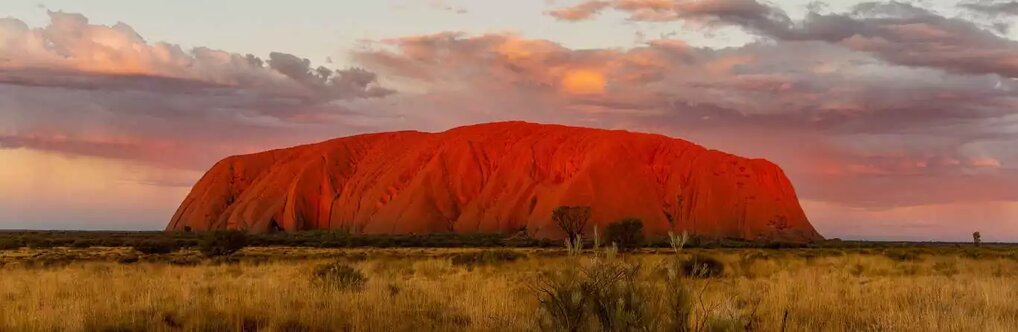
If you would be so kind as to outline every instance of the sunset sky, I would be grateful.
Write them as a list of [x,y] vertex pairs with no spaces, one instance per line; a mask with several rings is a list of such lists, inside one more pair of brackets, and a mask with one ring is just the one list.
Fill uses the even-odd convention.
[[435,0],[340,1],[250,1],[5,0],[0,3],[0,229],[162,229],[191,187],[215,161],[223,157],[368,132],[399,130],[439,131],[473,123],[516,120],[660,133],[743,156],[769,159],[782,167],[793,182],[807,215],[819,232],[829,238],[885,240],[969,240],[973,231],[981,231],[984,241],[1018,241],[1018,25],[1018,2],[1010,0],[864,2],[843,0],[592,0],[475,1]]

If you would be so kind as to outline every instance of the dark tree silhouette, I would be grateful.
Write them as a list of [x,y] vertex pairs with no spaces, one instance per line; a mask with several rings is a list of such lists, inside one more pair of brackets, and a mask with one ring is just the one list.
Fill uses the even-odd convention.
[[615,243],[620,250],[627,251],[637,248],[643,243],[643,236],[642,231],[643,225],[641,220],[637,218],[627,218],[620,221],[609,224],[605,229],[605,241],[608,243]]
[[579,235],[590,219],[590,214],[591,208],[588,206],[560,206],[553,211],[552,216],[552,220],[567,234],[570,239],[575,239],[577,235]]

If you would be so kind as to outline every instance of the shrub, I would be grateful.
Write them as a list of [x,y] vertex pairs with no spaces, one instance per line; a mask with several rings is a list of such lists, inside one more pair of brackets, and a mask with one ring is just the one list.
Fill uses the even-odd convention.
[[484,264],[492,264],[504,262],[511,262],[524,257],[524,255],[515,251],[509,250],[485,250],[475,252],[459,253],[453,254],[450,259],[452,265],[457,266],[470,266]]
[[640,266],[615,259],[609,256],[592,260],[591,264],[581,268],[573,267],[546,273],[531,287],[538,295],[540,306],[540,323],[546,330],[571,331],[585,331],[592,322],[596,322],[602,331],[652,331],[663,330],[658,318],[650,313],[650,303],[654,302],[654,295],[646,282],[638,278]]
[[323,264],[316,267],[313,273],[314,281],[324,286],[333,287],[344,290],[357,290],[361,289],[367,280],[363,273],[359,270],[346,264],[339,262],[332,262],[334,263]]
[[580,273],[575,269],[567,269],[544,274],[532,287],[539,299],[540,324],[548,330],[571,331],[580,331],[584,329],[587,319],[587,315],[585,295],[582,289],[582,283]]
[[724,272],[724,263],[712,256],[698,254],[682,262],[681,269],[684,275],[688,277],[703,278],[720,277]]
[[666,305],[671,318],[669,331],[674,331],[683,332],[690,331],[689,325],[693,310],[693,295],[681,280],[675,275],[670,275],[665,289]]
[[575,239],[582,231],[590,219],[591,209],[589,206],[560,206],[553,211],[552,216],[552,221],[564,231],[569,239]]
[[33,238],[28,238],[24,239],[24,243],[27,247],[35,249],[38,248],[52,248],[56,246],[52,241],[46,239],[31,237]]
[[602,331],[633,331],[656,330],[656,317],[650,314],[648,306],[650,294],[646,288],[646,284],[638,280],[639,264],[629,264],[609,258],[604,260],[598,260],[583,270],[585,278],[581,285],[582,290],[590,308],[599,323]]
[[22,247],[22,242],[18,240],[12,239],[0,239],[0,250],[14,250],[18,249]]
[[605,239],[606,243],[615,243],[619,249],[625,251],[635,249],[642,245],[644,239],[642,233],[643,225],[641,220],[634,218],[627,218],[608,225],[605,230]]
[[122,264],[130,264],[135,263],[139,261],[139,257],[137,255],[133,254],[129,254],[120,258],[119,257],[118,262]]
[[180,249],[176,242],[163,240],[149,240],[137,243],[132,246],[133,249],[144,254],[166,254],[174,252]]
[[242,249],[247,246],[247,238],[246,234],[240,231],[214,231],[206,234],[204,239],[199,244],[199,249],[204,255],[208,257],[225,256],[230,255]]

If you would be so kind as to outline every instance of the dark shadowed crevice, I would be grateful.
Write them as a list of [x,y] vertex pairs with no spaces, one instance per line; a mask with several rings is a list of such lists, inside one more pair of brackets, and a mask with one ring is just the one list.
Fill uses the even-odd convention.
[[269,224],[268,227],[268,232],[271,233],[275,233],[284,231],[284,229],[279,225],[277,221],[273,218],[274,219],[271,219]]

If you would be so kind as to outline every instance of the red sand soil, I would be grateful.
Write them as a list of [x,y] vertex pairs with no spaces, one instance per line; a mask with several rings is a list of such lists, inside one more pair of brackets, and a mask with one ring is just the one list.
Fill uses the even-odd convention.
[[525,228],[532,237],[560,238],[565,236],[551,221],[552,210],[563,205],[586,205],[592,208],[588,234],[595,223],[602,229],[608,224],[630,216],[642,219],[647,234],[688,231],[695,235],[743,239],[822,240],[806,218],[792,186],[779,167],[764,159],[746,159],[661,135],[517,122],[503,122],[460,127],[439,134],[408,131],[351,136],[309,145],[226,158],[212,167],[185,197],[166,230],[240,229],[249,231],[335,229],[368,234],[458,232],[513,233]]

